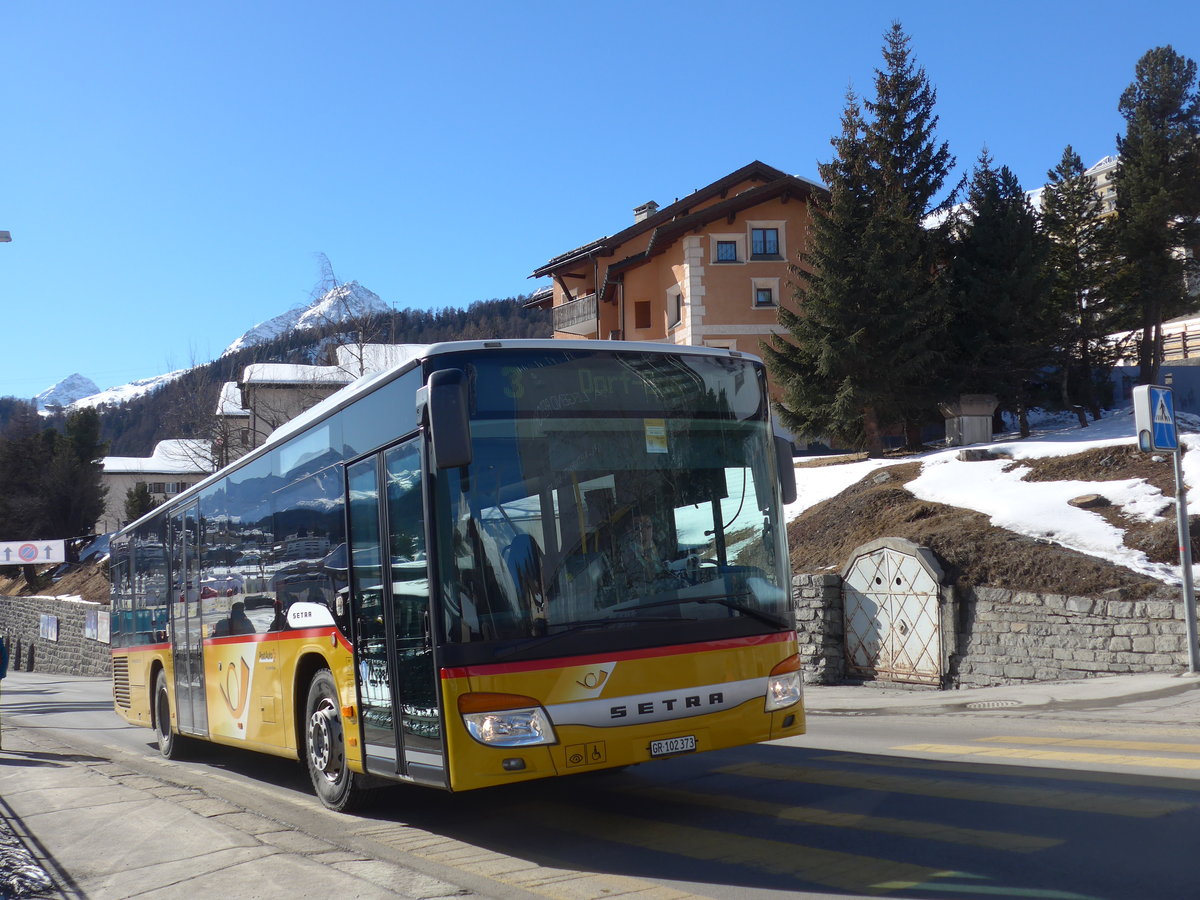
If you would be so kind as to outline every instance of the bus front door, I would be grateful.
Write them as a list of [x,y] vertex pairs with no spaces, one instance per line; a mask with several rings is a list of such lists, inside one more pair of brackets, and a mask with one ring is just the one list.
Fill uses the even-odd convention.
[[400,774],[424,783],[444,786],[447,780],[442,739],[438,685],[434,670],[429,610],[429,580],[422,496],[423,486],[420,441],[415,439],[347,467],[350,514],[351,588],[364,742],[369,770],[382,774]]

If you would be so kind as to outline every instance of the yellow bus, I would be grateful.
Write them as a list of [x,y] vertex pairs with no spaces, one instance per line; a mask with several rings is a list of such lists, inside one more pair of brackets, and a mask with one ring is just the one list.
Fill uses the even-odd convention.
[[762,362],[737,351],[624,342],[491,341],[436,344],[408,363],[355,382],[275,432],[263,445],[125,528],[114,537],[111,561],[113,678],[115,710],[128,721],[155,729],[161,754],[171,759],[188,740],[201,739],[303,760],[325,806],[351,809],[380,778],[460,790],[614,767],[804,733],[802,683],[791,605],[783,504],[796,494],[789,446],[773,435]]

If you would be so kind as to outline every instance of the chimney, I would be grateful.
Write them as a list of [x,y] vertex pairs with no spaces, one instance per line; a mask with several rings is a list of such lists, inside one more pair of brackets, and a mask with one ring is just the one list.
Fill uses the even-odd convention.
[[658,205],[655,201],[650,201],[635,208],[634,211],[635,223],[643,221],[653,215],[658,211]]

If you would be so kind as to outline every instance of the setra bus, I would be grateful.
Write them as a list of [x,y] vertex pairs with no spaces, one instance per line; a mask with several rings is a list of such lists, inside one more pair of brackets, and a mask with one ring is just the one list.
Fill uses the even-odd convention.
[[357,381],[274,432],[265,444],[126,527],[113,540],[111,560],[114,709],[129,722],[154,728],[161,753],[170,759],[192,738],[302,759],[324,805],[348,810],[382,777],[455,791],[614,767],[804,733],[805,721],[782,505],[796,494],[789,447],[773,435],[762,362],[737,351],[624,342],[506,341],[438,343],[407,363]]

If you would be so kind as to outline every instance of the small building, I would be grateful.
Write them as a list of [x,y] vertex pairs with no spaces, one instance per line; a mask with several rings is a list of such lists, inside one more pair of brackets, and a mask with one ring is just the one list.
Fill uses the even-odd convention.
[[243,456],[252,446],[250,423],[250,412],[242,404],[241,390],[236,382],[227,382],[222,385],[217,402],[215,434],[213,444],[213,456],[218,469]]
[[260,363],[246,366],[239,387],[241,395],[241,408],[248,413],[247,425],[250,444],[247,450],[260,446],[274,430],[352,382],[358,378],[337,366],[317,366],[275,363]]
[[98,533],[112,532],[128,523],[125,513],[125,502],[129,491],[139,484],[145,484],[154,502],[160,504],[201,480],[214,470],[214,461],[207,441],[176,439],[158,442],[151,457],[104,457],[103,462],[102,483],[107,489],[104,514],[95,527]]

